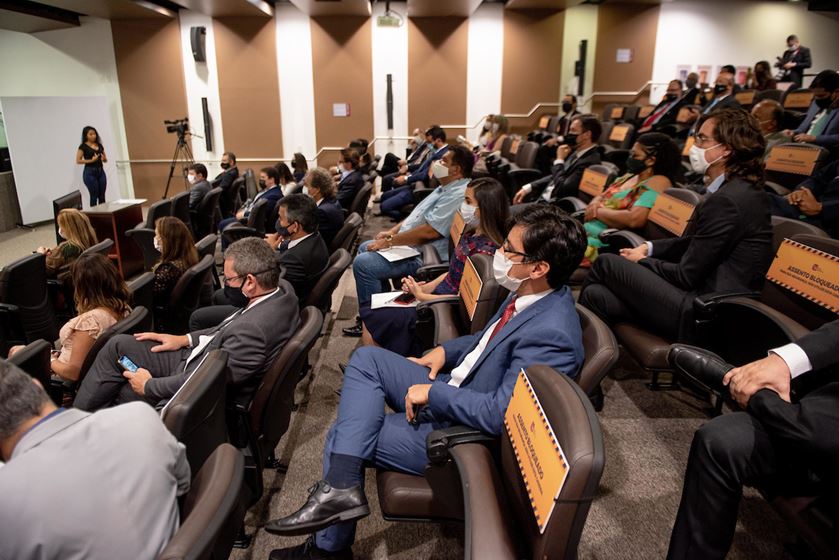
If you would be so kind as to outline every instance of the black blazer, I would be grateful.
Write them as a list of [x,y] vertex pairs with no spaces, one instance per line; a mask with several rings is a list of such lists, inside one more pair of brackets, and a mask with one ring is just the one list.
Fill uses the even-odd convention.
[[734,96],[734,92],[725,97],[711,107],[711,104],[715,101],[712,99],[706,104],[704,110],[703,108],[702,114],[710,113],[716,110],[724,108],[741,108],[741,106]]
[[357,193],[364,186],[364,179],[362,173],[357,169],[349,173],[345,178],[341,180],[338,186],[337,199],[343,209],[349,209]]
[[601,154],[599,146],[595,146],[581,157],[577,157],[576,153],[571,155],[561,164],[557,164],[552,167],[551,175],[535,181],[531,185],[532,190],[529,199],[537,199],[551,183],[555,186],[550,199],[555,200],[568,196],[576,196],[582,176],[586,168],[592,165],[601,163]]
[[341,207],[335,198],[321,200],[317,208],[318,222],[318,230],[324,242],[328,246],[331,242],[344,223],[344,213]]
[[812,62],[810,49],[801,45],[797,51],[785,51],[781,60],[781,67],[788,62],[795,62],[796,66],[784,71],[784,76],[781,81],[789,81],[794,83],[797,87],[801,87],[803,78],[804,70],[811,67]]
[[833,239],[839,239],[839,159],[826,166],[800,184],[798,188],[805,187],[809,188],[817,200],[822,203],[822,213],[812,218],[809,217],[805,220],[811,222],[825,230]]
[[641,263],[678,288],[692,293],[736,292],[760,289],[773,256],[771,246],[772,233],[769,196],[766,192],[739,178],[724,182],[719,190],[707,197],[695,211],[684,237],[653,241],[652,257],[641,259]]
[[238,168],[235,166],[221,172],[212,182],[212,187],[220,187],[225,190],[229,188],[236,179],[238,178],[239,174]]
[[282,277],[292,285],[302,308],[305,304],[306,300],[314,285],[328,266],[329,258],[328,250],[320,233],[316,232],[309,237],[304,239],[293,247],[284,251],[279,251],[278,259],[281,270]]

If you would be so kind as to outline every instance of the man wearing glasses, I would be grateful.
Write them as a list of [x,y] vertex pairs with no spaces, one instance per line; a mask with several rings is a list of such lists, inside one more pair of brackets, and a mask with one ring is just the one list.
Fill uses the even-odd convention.
[[[358,348],[346,368],[337,419],[327,438],[323,459],[323,479],[315,484],[306,503],[295,514],[267,523],[266,531],[286,536],[318,532],[306,543],[295,548],[274,550],[269,558],[350,558],[356,521],[370,513],[363,487],[365,465],[421,475],[427,463],[426,436],[433,430],[460,423],[497,437],[502,432],[504,415],[519,371],[534,364],[545,364],[570,377],[577,378],[583,359],[581,330],[571,291],[564,283],[580,263],[586,247],[586,236],[580,223],[551,205],[532,205],[518,214],[506,241],[494,257],[494,278],[512,293],[482,332],[451,340],[420,358],[406,358],[375,346]],[[385,415],[385,404],[396,412]]]
[[[211,350],[220,349],[228,353],[230,397],[237,402],[248,402],[264,374],[286,342],[297,329],[299,321],[297,299],[290,284],[280,279],[274,252],[264,239],[246,238],[230,245],[224,259],[225,294],[238,309],[215,327],[182,335],[151,333],[115,336],[101,350],[80,387],[73,406],[84,410],[91,411],[128,401],[143,399],[154,405],[172,397]],[[116,361],[124,355],[139,367],[135,372],[127,371]]]

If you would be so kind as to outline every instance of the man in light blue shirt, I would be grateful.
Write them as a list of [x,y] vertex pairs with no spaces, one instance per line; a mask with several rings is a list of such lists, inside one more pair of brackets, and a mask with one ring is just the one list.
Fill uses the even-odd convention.
[[[431,170],[441,185],[418,204],[406,219],[389,230],[378,233],[373,240],[362,243],[353,265],[359,303],[359,307],[370,305],[372,294],[386,291],[381,284],[391,278],[412,275],[422,264],[422,258],[418,255],[391,262],[377,252],[393,247],[410,246],[416,249],[428,242],[434,246],[443,260],[447,260],[449,232],[453,218],[464,199],[465,189],[469,182],[474,161],[472,152],[463,147],[451,147],[442,159],[435,162]],[[361,336],[361,327],[360,324],[343,330],[348,336]]]

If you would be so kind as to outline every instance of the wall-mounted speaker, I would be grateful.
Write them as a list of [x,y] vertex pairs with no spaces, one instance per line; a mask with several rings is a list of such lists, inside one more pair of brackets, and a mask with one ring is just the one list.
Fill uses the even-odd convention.
[[392,80],[392,74],[387,74],[386,104],[387,112],[387,126],[388,130],[393,130],[394,127],[393,122],[393,103]]
[[206,62],[206,28],[203,26],[195,26],[190,28],[190,38],[193,58],[197,62]]
[[578,78],[577,91],[577,96],[583,96],[584,94],[587,47],[587,40],[581,40],[579,44],[579,58],[575,63],[575,74]]
[[206,97],[202,97],[202,107],[204,126],[204,136],[206,144],[206,149],[209,153],[213,151],[213,137],[212,124],[208,107],[208,100]]

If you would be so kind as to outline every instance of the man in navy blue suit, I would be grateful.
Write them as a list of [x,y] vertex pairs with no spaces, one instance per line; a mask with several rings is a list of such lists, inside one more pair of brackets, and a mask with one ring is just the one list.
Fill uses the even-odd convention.
[[804,119],[797,129],[783,131],[787,136],[791,136],[795,142],[813,143],[830,149],[839,145],[839,73],[832,70],[824,70],[815,77],[810,87],[815,95]]
[[[356,521],[370,513],[363,487],[365,465],[421,475],[427,463],[426,436],[433,430],[459,423],[498,437],[502,432],[504,415],[519,371],[533,364],[545,364],[575,379],[583,362],[582,334],[572,295],[565,283],[582,259],[587,241],[580,223],[551,205],[532,205],[519,213],[503,247],[496,253],[493,267],[496,280],[513,292],[482,332],[449,341],[420,358],[406,358],[377,347],[358,348],[346,368],[337,419],[328,436],[324,452],[324,479],[317,483],[303,507],[291,515],[267,523],[266,531],[287,536],[317,532],[308,542],[297,547],[272,551],[270,558],[350,558]],[[385,405],[396,413],[385,414]]]
[[[220,221],[218,225],[219,233],[232,224],[236,223],[247,224],[251,211],[258,200],[266,199],[268,205],[265,213],[266,219],[264,226],[267,233],[274,233],[274,220],[269,219],[272,215],[277,203],[283,196],[281,188],[279,184],[279,172],[274,166],[262,168],[259,173],[259,186],[260,190],[252,200],[248,200],[237,212],[235,217],[227,218]],[[226,250],[228,243],[224,237],[222,239],[222,249]],[[260,223],[255,225],[259,227]]]

